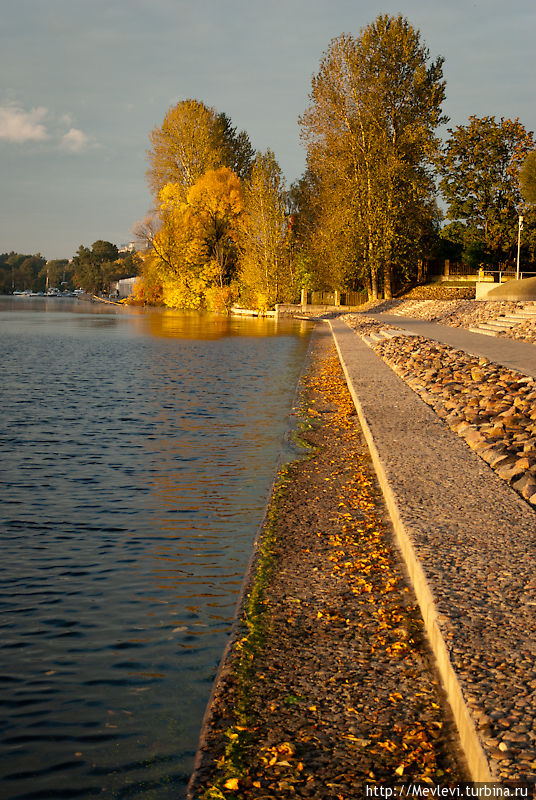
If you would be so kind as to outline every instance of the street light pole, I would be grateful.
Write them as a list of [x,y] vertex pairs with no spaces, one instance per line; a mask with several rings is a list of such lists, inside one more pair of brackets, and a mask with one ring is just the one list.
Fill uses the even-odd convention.
[[519,215],[518,220],[518,232],[517,255],[517,260],[516,279],[519,280],[520,268],[520,235],[523,228],[523,216]]

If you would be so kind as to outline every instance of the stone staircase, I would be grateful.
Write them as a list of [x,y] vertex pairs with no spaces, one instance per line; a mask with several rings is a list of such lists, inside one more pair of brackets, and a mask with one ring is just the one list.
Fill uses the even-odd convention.
[[362,340],[369,346],[373,347],[375,343],[391,338],[402,335],[407,336],[417,336],[418,334],[407,330],[399,329],[387,329],[387,328],[379,331],[361,335]]
[[532,320],[536,321],[536,303],[520,310],[502,315],[495,319],[484,322],[468,328],[470,331],[491,336],[496,336],[500,333],[505,332],[517,325],[528,320]]

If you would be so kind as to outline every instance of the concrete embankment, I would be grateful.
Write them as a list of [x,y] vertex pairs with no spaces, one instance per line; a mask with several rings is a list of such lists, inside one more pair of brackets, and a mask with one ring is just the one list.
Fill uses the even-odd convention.
[[535,623],[536,515],[532,507],[489,468],[391,368],[340,319],[330,322],[342,363],[421,610],[474,781],[524,779],[536,779],[536,627]]

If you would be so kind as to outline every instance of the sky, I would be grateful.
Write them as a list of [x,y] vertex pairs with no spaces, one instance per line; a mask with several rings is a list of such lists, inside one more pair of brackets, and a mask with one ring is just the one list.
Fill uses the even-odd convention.
[[312,77],[332,39],[344,32],[356,35],[380,13],[403,14],[419,32],[433,59],[443,55],[447,97],[442,110],[450,117],[449,127],[466,124],[470,115],[518,118],[527,130],[536,130],[535,80],[536,4],[531,0],[384,0],[382,5],[366,0],[0,0],[0,252],[40,253],[48,259],[72,257],[81,244],[89,246],[99,238],[121,245],[133,239],[131,228],[153,205],[145,177],[150,130],[161,124],[168,108],[183,99],[196,98],[228,115],[239,130],[246,130],[255,149],[272,148],[289,184],[301,176],[305,167],[305,152],[300,142],[298,118],[307,106]]

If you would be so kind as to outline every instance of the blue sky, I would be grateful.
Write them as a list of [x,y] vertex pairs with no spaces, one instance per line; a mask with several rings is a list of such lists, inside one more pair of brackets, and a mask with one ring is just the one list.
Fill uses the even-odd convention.
[[420,31],[432,58],[442,54],[448,95],[444,107],[452,126],[466,123],[469,114],[517,117],[528,130],[536,130],[534,66],[536,31],[536,5],[533,0],[413,0],[378,4],[369,0],[76,0],[0,0],[0,252],[40,252],[48,258],[72,257],[78,246],[103,238],[119,245],[132,239],[131,228],[153,204],[145,180],[148,135],[172,104],[191,96],[227,113],[238,128],[247,130],[255,149],[273,149],[289,183],[301,175],[305,161],[296,118],[307,107],[310,82],[331,39],[343,32],[355,34],[380,13],[404,14]]

